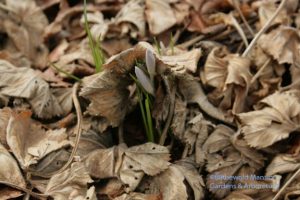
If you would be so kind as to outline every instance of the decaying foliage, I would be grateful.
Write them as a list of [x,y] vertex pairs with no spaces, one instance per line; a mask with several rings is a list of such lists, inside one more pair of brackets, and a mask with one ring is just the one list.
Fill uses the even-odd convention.
[[[52,0],[0,0],[0,199],[109,200],[199,200],[203,199],[250,200],[263,199],[276,200],[280,199],[291,200],[300,198],[300,78],[300,6],[298,0],[151,0],[100,0],[88,1],[85,7],[82,1]],[[101,56],[101,72],[95,56]],[[100,55],[95,54],[95,47],[99,47]]]

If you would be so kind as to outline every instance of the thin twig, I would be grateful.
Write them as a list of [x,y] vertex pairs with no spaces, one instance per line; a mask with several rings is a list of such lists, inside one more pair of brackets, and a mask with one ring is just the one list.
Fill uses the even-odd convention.
[[263,33],[267,30],[278,15],[280,12],[284,7],[287,1],[288,0],[282,0],[279,6],[273,15],[260,30],[255,36],[248,47],[246,49],[242,55],[244,57],[246,57],[252,49],[256,43]]
[[166,140],[168,131],[173,117],[175,105],[175,96],[176,90],[174,87],[172,91],[171,89],[168,82],[167,78],[163,76],[163,79],[166,85],[167,91],[170,97],[170,101],[169,112],[167,120],[163,129],[163,131],[160,138],[159,143],[160,145],[164,145],[165,141]]
[[47,178],[49,178],[54,175],[62,172],[67,169],[72,162],[74,157],[76,154],[81,136],[82,130],[82,113],[79,101],[77,95],[77,91],[79,87],[79,83],[78,82],[74,84],[73,89],[72,95],[73,101],[77,116],[77,121],[76,134],[75,143],[72,151],[70,156],[68,160],[64,165],[63,167],[58,170],[47,174],[43,174],[38,172],[32,172],[33,175],[42,177]]
[[235,18],[231,13],[229,16],[231,19],[232,24],[235,28],[241,37],[246,47],[250,46],[249,45],[247,38],[243,30]]
[[300,175],[300,167],[293,175],[281,188],[273,198],[272,200],[277,200],[283,192],[288,186],[291,182],[292,184],[292,180],[293,182],[296,177]]
[[205,38],[205,35],[198,35],[200,36],[195,37],[190,40],[185,42],[178,45],[177,46],[177,47],[182,48],[187,48],[192,45],[200,41]]
[[233,4],[235,8],[239,14],[244,24],[252,36],[256,35],[255,34],[248,22],[242,12],[239,5],[237,0],[233,0]]
[[268,58],[261,68],[260,68],[252,78],[250,82],[250,84],[251,86],[262,73],[264,70],[269,64],[271,60],[272,59]]

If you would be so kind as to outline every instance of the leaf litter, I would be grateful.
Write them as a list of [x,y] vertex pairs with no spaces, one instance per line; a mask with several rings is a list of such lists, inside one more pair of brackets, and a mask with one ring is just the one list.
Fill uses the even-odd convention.
[[300,198],[299,182],[300,122],[300,54],[299,15],[300,5],[297,0],[256,0],[252,1],[228,0],[114,0],[76,1],[58,0],[32,0],[22,1],[0,0],[0,199],[12,199],[97,200],[176,200],[227,199],[246,200],[267,199],[274,200],[283,199],[288,200]]

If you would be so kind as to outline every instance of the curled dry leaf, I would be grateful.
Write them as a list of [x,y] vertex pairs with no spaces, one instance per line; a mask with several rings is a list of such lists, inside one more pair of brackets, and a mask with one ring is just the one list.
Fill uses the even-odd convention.
[[268,166],[266,170],[266,174],[267,176],[271,176],[277,174],[282,174],[292,172],[296,170],[300,167],[299,161],[300,159],[299,155],[295,156],[290,154],[278,154],[280,155],[276,155]]
[[[88,187],[88,183],[89,183],[93,182],[85,168],[84,164],[82,163],[76,163],[76,162],[72,164],[70,168],[62,172],[51,177],[48,184],[46,189],[45,194],[49,195],[55,199],[60,200],[73,199],[78,200],[82,200],[86,199],[87,195],[89,198],[87,199],[95,200],[97,199],[95,195],[96,194],[93,194],[93,188],[92,186],[89,190]],[[91,192],[93,195],[90,194]]]
[[141,36],[144,36],[145,34],[145,27],[146,23],[145,22],[144,11],[145,9],[144,0],[132,0],[125,4],[124,6],[116,16],[116,22],[117,24],[124,23],[130,23],[135,25],[138,30],[138,34]]
[[296,29],[291,27],[285,26],[279,26],[278,28],[273,30],[266,34],[262,35],[262,36],[258,42],[258,44],[261,48],[275,59],[281,64],[287,63],[292,64],[299,68],[300,66],[300,39],[299,30]]
[[23,195],[24,194],[20,191],[9,187],[2,187],[0,190],[0,198],[3,200],[9,200],[14,199]]
[[262,148],[268,147],[276,142],[288,137],[290,133],[298,129],[299,127],[299,118],[300,108],[299,95],[299,91],[295,90],[284,92],[276,92],[263,99],[257,106],[255,111],[244,113],[238,114],[242,127],[241,129],[243,134],[246,141],[251,147]]
[[41,9],[37,6],[35,1],[33,0],[24,1],[20,0],[6,0],[5,5],[10,11],[6,13],[1,11],[0,14],[0,18],[3,23],[3,27],[0,28],[5,31],[12,40],[17,49],[21,52],[27,57],[38,67],[42,68],[45,66],[48,53],[48,49],[46,47],[43,42],[43,32],[47,25],[48,25],[48,21],[46,16]]
[[26,184],[22,174],[16,161],[5,148],[0,142],[0,162],[1,166],[0,175],[0,181],[8,182],[19,186],[25,188],[26,186]]
[[[224,109],[230,109],[231,107],[233,113],[238,113],[244,111],[246,97],[248,93],[248,89],[250,81],[252,76],[250,72],[250,59],[241,57],[237,54],[229,54],[225,48],[221,47],[217,47],[212,50],[208,56],[204,68],[204,76],[205,84],[212,86],[216,88],[215,92],[219,96],[218,98],[222,99],[220,107]],[[234,102],[230,102],[232,98],[234,98]]]
[[146,11],[145,12],[147,21],[149,25],[150,32],[155,35],[159,34],[163,32],[171,27],[176,24],[176,17],[169,3],[169,1],[153,0],[145,0],[146,7]]
[[161,58],[160,58],[162,62],[168,65],[176,67],[181,67],[193,73],[195,73],[197,69],[197,65],[200,58],[202,54],[201,49],[194,49],[190,51],[176,51],[176,54],[172,55],[169,55],[161,56]]
[[7,142],[10,148],[15,156],[18,160],[22,168],[26,169],[32,164],[34,164],[48,154],[65,146],[69,145],[69,141],[67,139],[67,134],[65,133],[65,129],[52,130],[46,131],[42,129],[40,125],[34,123],[31,119],[31,111],[21,111],[19,112],[13,111],[9,119],[7,127]]
[[33,70],[29,68],[17,68],[12,65],[4,60],[0,60],[0,94],[8,96],[15,97],[24,98],[28,100],[31,106],[33,111],[38,117],[43,118],[50,118],[61,115],[63,111],[57,100],[53,94],[52,94],[48,84]]

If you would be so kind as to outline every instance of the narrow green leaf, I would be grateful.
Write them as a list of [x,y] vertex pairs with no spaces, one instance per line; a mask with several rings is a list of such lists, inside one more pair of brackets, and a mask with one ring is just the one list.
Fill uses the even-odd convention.
[[79,82],[83,81],[78,77],[72,74],[71,74],[64,70],[58,67],[53,63],[50,63],[50,67],[51,66],[57,70],[58,71],[64,74],[70,78],[71,78]]

